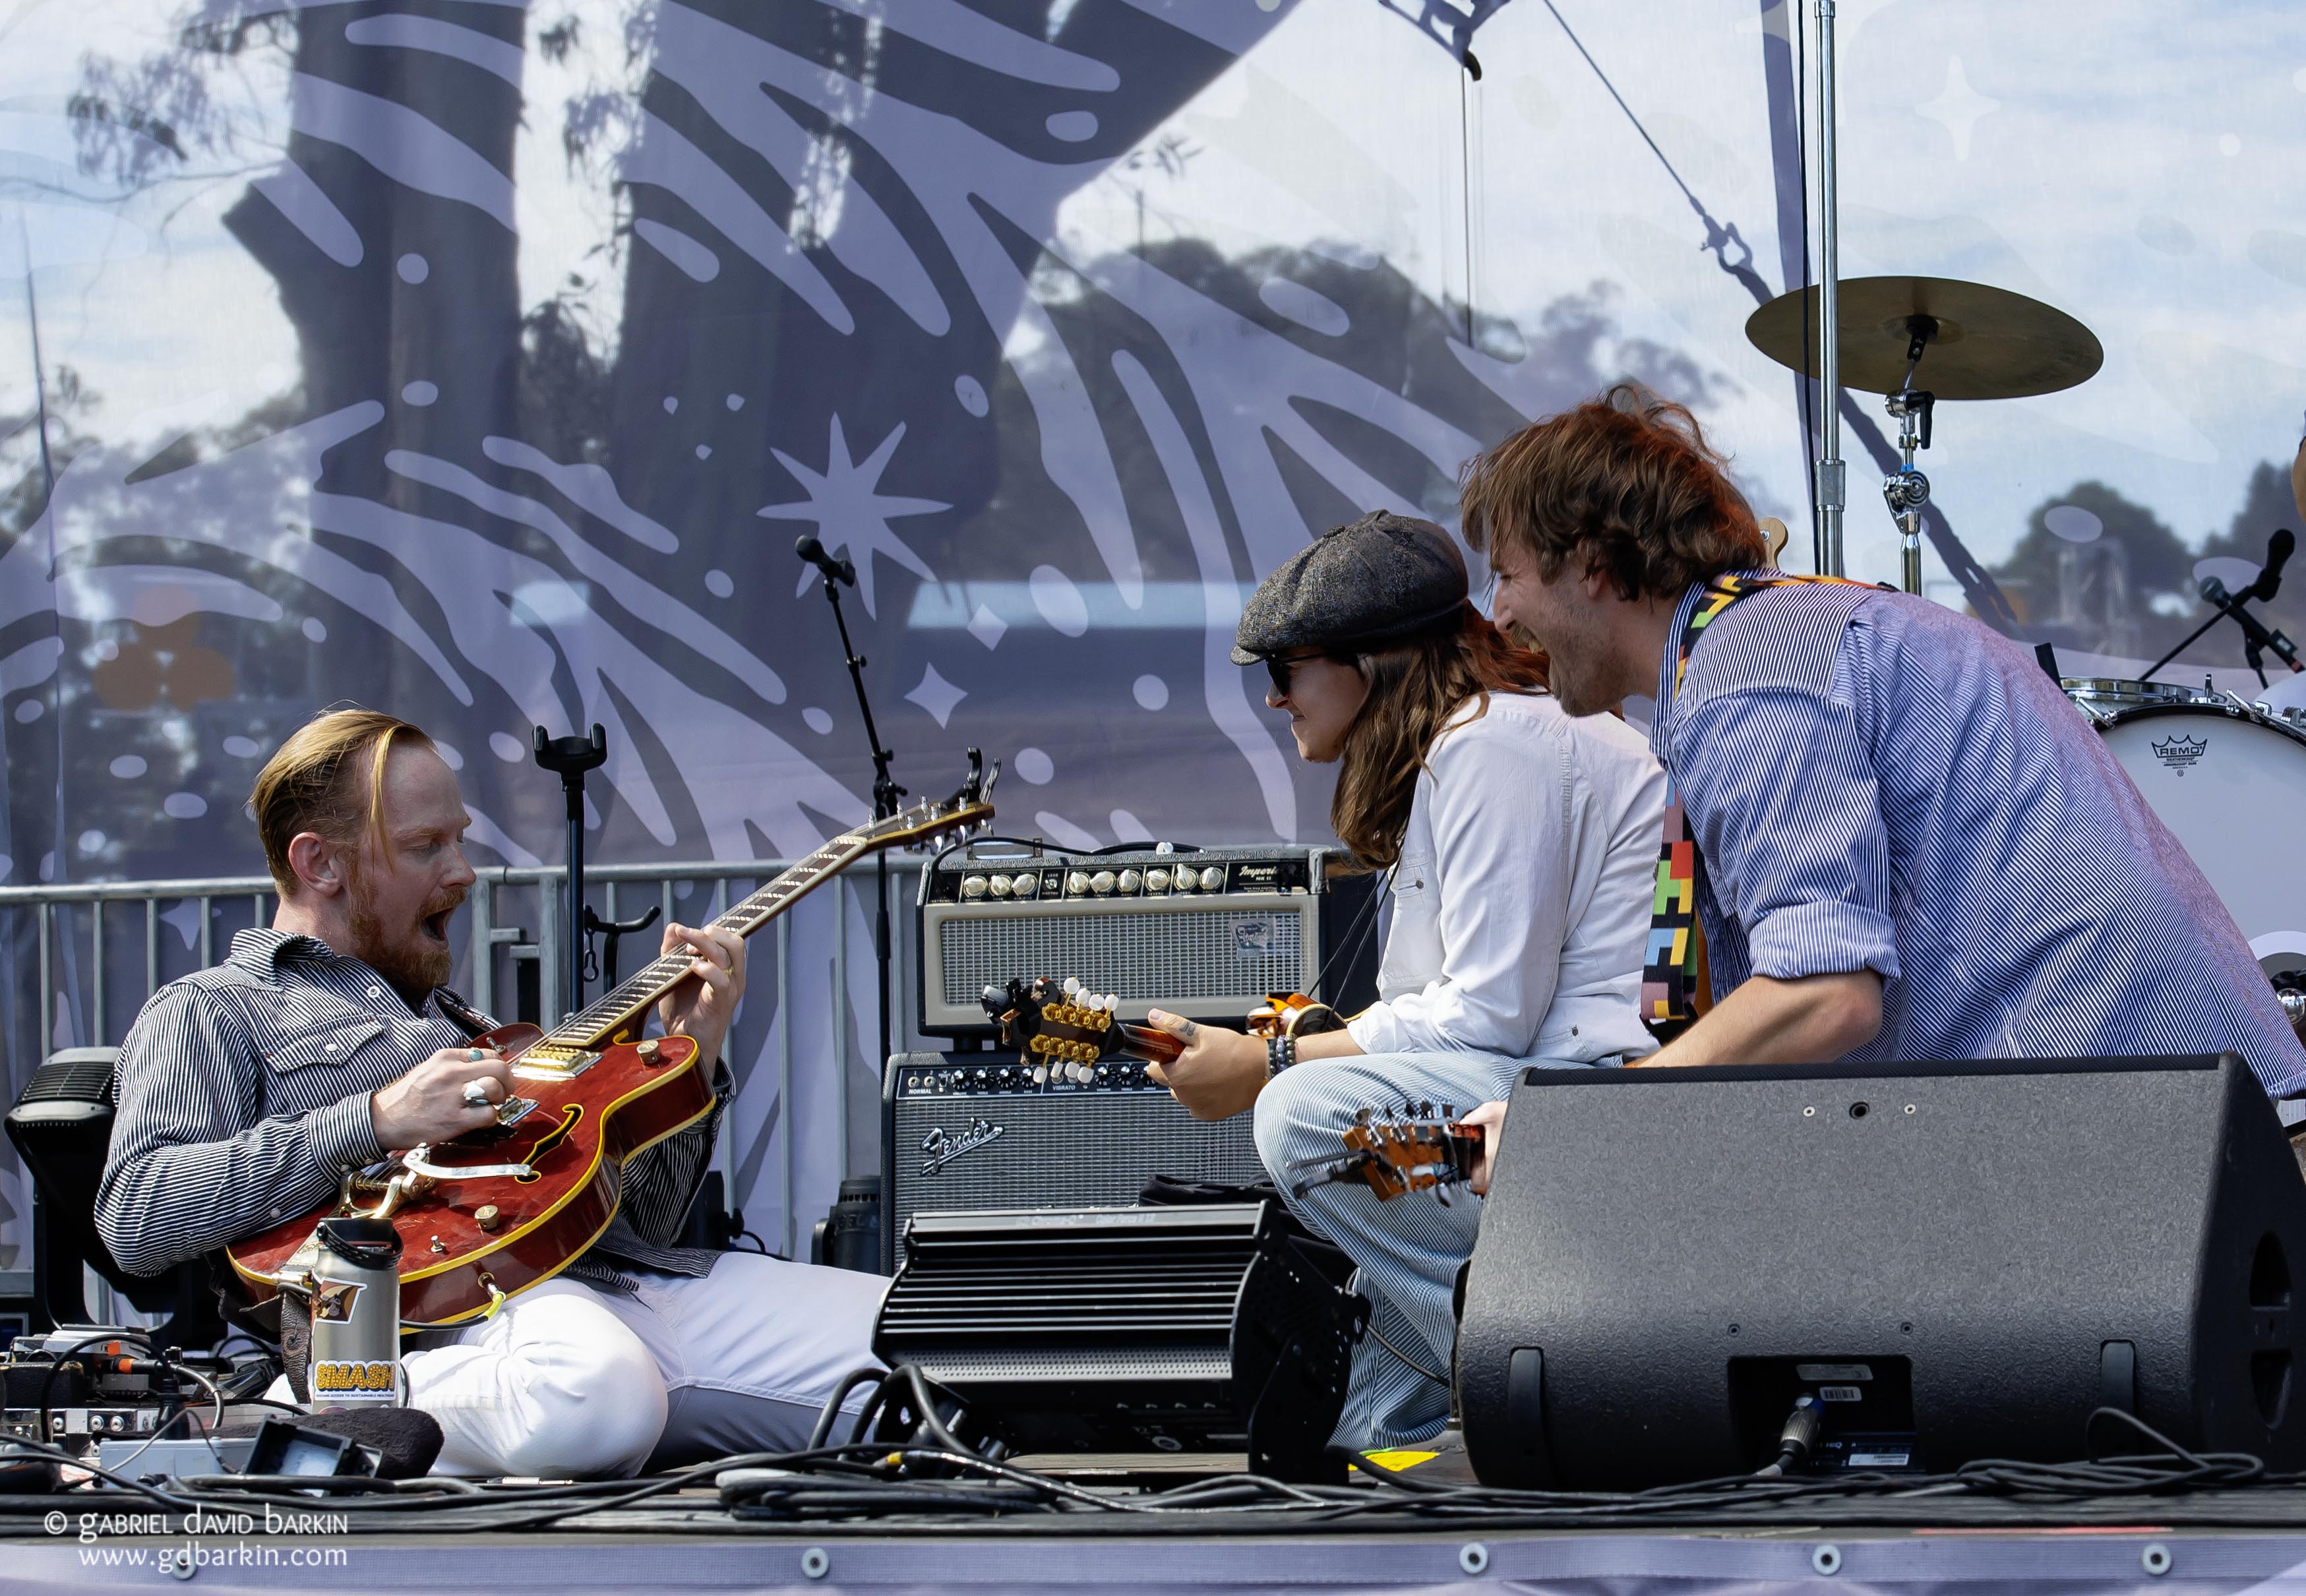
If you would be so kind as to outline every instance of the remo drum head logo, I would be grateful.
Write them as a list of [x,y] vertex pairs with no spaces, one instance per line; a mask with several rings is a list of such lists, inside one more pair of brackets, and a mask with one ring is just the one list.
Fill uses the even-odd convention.
[[2166,767],[2181,777],[2201,758],[2207,748],[2207,738],[2191,738],[2182,734],[2167,740],[2154,742],[2151,746],[2154,755]]

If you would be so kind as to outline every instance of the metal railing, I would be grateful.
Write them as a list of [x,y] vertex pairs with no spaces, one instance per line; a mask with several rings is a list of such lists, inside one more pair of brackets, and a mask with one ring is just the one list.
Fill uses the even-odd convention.
[[[12,1035],[13,1093],[56,1046],[115,1044],[141,1004],[169,979],[213,964],[236,929],[269,924],[278,892],[269,875],[0,888],[0,924],[21,959],[26,939],[37,944],[36,1034],[29,1049]],[[779,1104],[775,1174],[766,1181],[781,1214],[782,1252],[794,1257],[807,1237],[798,1218],[794,1145],[805,1130],[794,1122],[793,936],[797,917],[816,925],[833,909],[841,929],[858,914],[869,933],[876,866],[870,858],[849,866],[775,921],[748,952],[747,993],[724,1054],[747,1090],[750,1062],[765,1054]],[[468,896],[457,982],[480,1011],[508,1020],[500,1001],[520,989],[523,965],[533,961],[540,1019],[565,1013],[566,869],[509,866],[482,870]],[[774,859],[587,866],[588,899],[611,921],[653,900],[667,921],[707,922],[792,863]],[[862,1119],[876,1141],[879,1064],[868,977],[860,1026],[850,1020],[849,935],[831,935],[831,1056],[839,1075],[830,1130],[843,1175],[852,1165],[852,1126]],[[925,1045],[910,1027],[919,952],[910,902],[923,859],[893,855],[887,861],[893,949],[893,1048],[901,1052]],[[730,1127],[726,1115],[716,1156],[732,1208],[764,1191],[758,1151],[741,1162],[757,1173],[739,1189]],[[625,975],[654,958],[660,932],[626,937]],[[184,944],[181,955],[161,934],[173,928]],[[10,985],[22,994],[21,968]]]

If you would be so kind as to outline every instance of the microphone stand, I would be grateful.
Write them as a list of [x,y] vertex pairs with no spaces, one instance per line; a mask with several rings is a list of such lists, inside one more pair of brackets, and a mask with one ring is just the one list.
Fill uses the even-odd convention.
[[585,781],[586,773],[606,763],[605,728],[595,722],[589,738],[578,735],[550,739],[543,726],[533,727],[533,747],[537,764],[559,775],[564,793],[567,825],[567,885],[564,1009],[561,1017],[547,1016],[548,1026],[584,1008],[584,969],[585,896],[584,879]]
[[[796,542],[796,555],[817,568],[823,577],[823,591],[832,609],[846,665],[859,707],[875,771],[873,818],[883,821],[896,815],[908,790],[895,782],[889,770],[893,755],[880,741],[861,670],[869,661],[856,652],[847,628],[839,588],[842,583],[854,585],[854,564],[847,559],[834,560],[814,535],[804,534]],[[876,850],[875,953],[878,980],[879,1054],[875,1070],[884,1069],[893,1051],[892,946],[888,898],[887,850]]]
[[2237,593],[2230,593],[2216,576],[2203,577],[2199,590],[2203,600],[2216,607],[2216,613],[2148,668],[2141,679],[2149,680],[2181,653],[2223,619],[2232,619],[2245,633],[2245,658],[2264,687],[2269,686],[2264,667],[2264,652],[2270,650],[2295,672],[2306,673],[2306,664],[2301,663],[2295,644],[2282,633],[2267,627],[2245,608],[2251,600],[2270,601],[2278,593],[2282,568],[2295,545],[2294,533],[2280,528],[2269,541],[2269,557],[2255,582]]

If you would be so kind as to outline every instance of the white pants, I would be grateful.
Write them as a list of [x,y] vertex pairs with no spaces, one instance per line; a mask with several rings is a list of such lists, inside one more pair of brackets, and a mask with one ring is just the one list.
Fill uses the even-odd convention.
[[[843,1373],[875,1362],[867,1347],[887,1278],[733,1251],[721,1256],[706,1278],[638,1274],[636,1295],[627,1297],[557,1278],[512,1298],[494,1318],[461,1331],[454,1344],[406,1353],[411,1403],[440,1423],[445,1439],[435,1473],[476,1476],[622,1476],[739,1452],[800,1448],[825,1400]],[[849,1410],[860,1406],[870,1387],[851,1396]]]

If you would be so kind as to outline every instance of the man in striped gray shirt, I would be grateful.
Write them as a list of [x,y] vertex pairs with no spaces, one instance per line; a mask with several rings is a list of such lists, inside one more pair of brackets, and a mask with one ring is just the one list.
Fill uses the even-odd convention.
[[[1463,502],[1467,537],[1488,549],[1497,580],[1495,618],[1548,648],[1555,695],[1573,715],[1654,691],[1653,740],[1695,850],[1694,894],[1719,1002],[1645,1065],[2240,1054],[2275,1097],[2306,1095],[2306,1055],[2233,918],[2093,731],[2027,651],[1970,619],[1917,597],[1856,584],[1789,580],[1755,566],[1753,516],[1687,410],[1629,387],[1525,429],[1468,466]],[[1653,944],[1661,988],[1676,986],[1678,960],[1660,965]]]
[[[475,877],[461,849],[468,821],[453,773],[420,730],[384,714],[349,709],[321,715],[288,738],[260,773],[251,804],[281,901],[273,926],[240,933],[223,963],[167,986],[148,1003],[123,1045],[116,1122],[96,1215],[102,1236],[125,1268],[154,1274],[327,1203],[347,1170],[491,1124],[512,1081],[508,1062],[471,1044],[493,1025],[443,986],[452,963],[447,925]],[[405,1358],[413,1403],[444,1430],[440,1472],[487,1475],[611,1474],[733,1452],[799,1447],[839,1378],[872,1360],[867,1349],[884,1280],[762,1257],[672,1246],[713,1147],[719,1109],[626,1165],[624,1202],[608,1230],[564,1274],[513,1298],[491,1320],[422,1337]],[[744,986],[745,944],[727,929],[667,926],[663,951],[693,948],[695,977],[659,1005],[664,1028],[691,1036],[723,1099],[730,1083],[719,1054]]]

